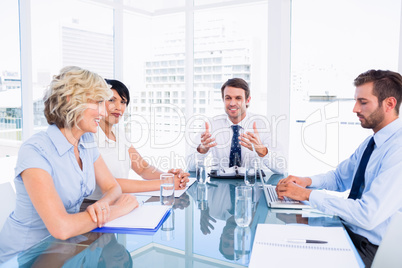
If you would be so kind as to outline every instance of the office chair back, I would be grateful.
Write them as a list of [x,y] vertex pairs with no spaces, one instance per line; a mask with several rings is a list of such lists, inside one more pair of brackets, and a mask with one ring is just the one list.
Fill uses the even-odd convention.
[[0,230],[1,230],[7,218],[10,214],[15,208],[16,200],[16,195],[14,190],[10,182],[8,182],[0,184],[0,202],[1,206],[0,213]]
[[384,237],[383,238],[375,256],[372,264],[372,268],[387,268],[402,267],[402,249],[401,245],[402,237],[402,213],[398,212],[393,219],[389,225]]

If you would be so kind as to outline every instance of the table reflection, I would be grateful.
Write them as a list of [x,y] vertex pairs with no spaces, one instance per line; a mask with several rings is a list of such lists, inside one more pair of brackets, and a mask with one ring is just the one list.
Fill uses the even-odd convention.
[[18,257],[17,261],[19,267],[93,267],[132,267],[133,263],[131,256],[123,244],[118,243],[114,234],[110,233],[88,233],[65,241],[61,241],[53,239],[48,239],[34,247]]
[[[199,215],[199,229],[204,236],[210,236],[215,230],[217,225],[221,229],[219,237],[219,252],[224,259],[234,261],[246,265],[248,264],[249,256],[244,256],[241,254],[235,254],[235,234],[237,225],[234,219],[235,197],[235,190],[236,186],[245,185],[243,180],[216,179],[204,184],[196,184],[188,190],[189,195],[196,201]],[[267,208],[257,210],[257,205],[262,193],[261,189],[257,185],[253,185],[253,212],[252,221],[248,229],[247,235],[248,243],[252,244],[257,224],[265,221]],[[196,247],[195,252],[204,252]],[[237,248],[239,253],[243,248]],[[196,239],[199,238],[196,234]],[[224,222],[223,228],[221,227]]]
[[[253,210],[252,221],[249,227],[243,228],[238,227],[234,219],[235,193],[235,186],[245,185],[242,179],[233,180],[227,179],[212,179],[205,184],[194,183],[187,191],[175,200],[171,215],[162,225],[158,232],[152,235],[95,233],[89,233],[75,237],[65,241],[61,241],[50,237],[17,257],[13,267],[129,267],[199,267],[207,265],[211,266],[230,267],[234,265],[247,266],[250,259],[257,225],[261,223],[286,224],[305,224],[317,226],[342,226],[339,218],[300,210],[274,209],[268,208],[260,181],[253,186]],[[151,197],[144,205],[160,205],[159,197]],[[269,179],[269,183],[276,184],[284,175],[273,174]]]

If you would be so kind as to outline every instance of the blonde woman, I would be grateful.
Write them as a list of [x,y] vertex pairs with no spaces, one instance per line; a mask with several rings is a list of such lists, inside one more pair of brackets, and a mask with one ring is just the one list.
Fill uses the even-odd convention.
[[[47,130],[34,135],[21,145],[15,170],[16,176],[14,180],[17,194],[16,208],[10,215],[0,233],[0,263],[12,257],[17,253],[30,247],[49,235],[62,240],[82,234],[102,226],[107,222],[128,213],[139,205],[137,201],[132,195],[123,195],[119,185],[110,172],[98,151],[93,134],[97,132],[98,123],[105,115],[104,101],[109,99],[112,93],[102,77],[96,74],[78,67],[70,66],[62,69],[59,75],[55,76],[52,81],[45,97],[45,115],[49,125]],[[100,188],[103,194],[102,198],[90,206],[83,212],[78,211],[84,198],[93,193],[96,183]]]

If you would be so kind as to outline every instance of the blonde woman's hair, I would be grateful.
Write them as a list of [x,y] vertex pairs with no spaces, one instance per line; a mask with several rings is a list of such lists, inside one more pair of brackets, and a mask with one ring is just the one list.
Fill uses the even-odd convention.
[[82,119],[81,115],[87,107],[87,103],[89,100],[97,102],[109,99],[113,94],[103,78],[97,74],[79,67],[73,66],[68,66],[61,69],[60,74],[53,77],[53,79],[48,88],[45,95],[44,100],[45,107],[44,113],[49,125],[55,124],[58,128],[71,128],[74,126],[78,127],[78,122]]

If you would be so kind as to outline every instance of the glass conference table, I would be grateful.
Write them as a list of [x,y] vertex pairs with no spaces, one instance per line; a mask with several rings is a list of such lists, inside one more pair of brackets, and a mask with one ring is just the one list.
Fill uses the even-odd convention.
[[[260,182],[253,186],[253,220],[248,228],[238,228],[234,220],[234,186],[245,184],[242,180],[212,179],[205,185],[194,183],[181,197],[176,198],[172,213],[157,232],[151,235],[118,234],[108,233],[88,233],[63,241],[49,237],[3,265],[7,267],[154,267],[247,267],[250,260],[252,244],[258,223],[293,224],[304,224],[320,226],[342,226],[338,217],[329,217],[325,215],[315,214],[290,213],[286,210],[268,209]],[[269,183],[275,184],[283,176],[275,174],[270,177]],[[143,205],[150,205],[159,203],[159,198],[153,197]]]

